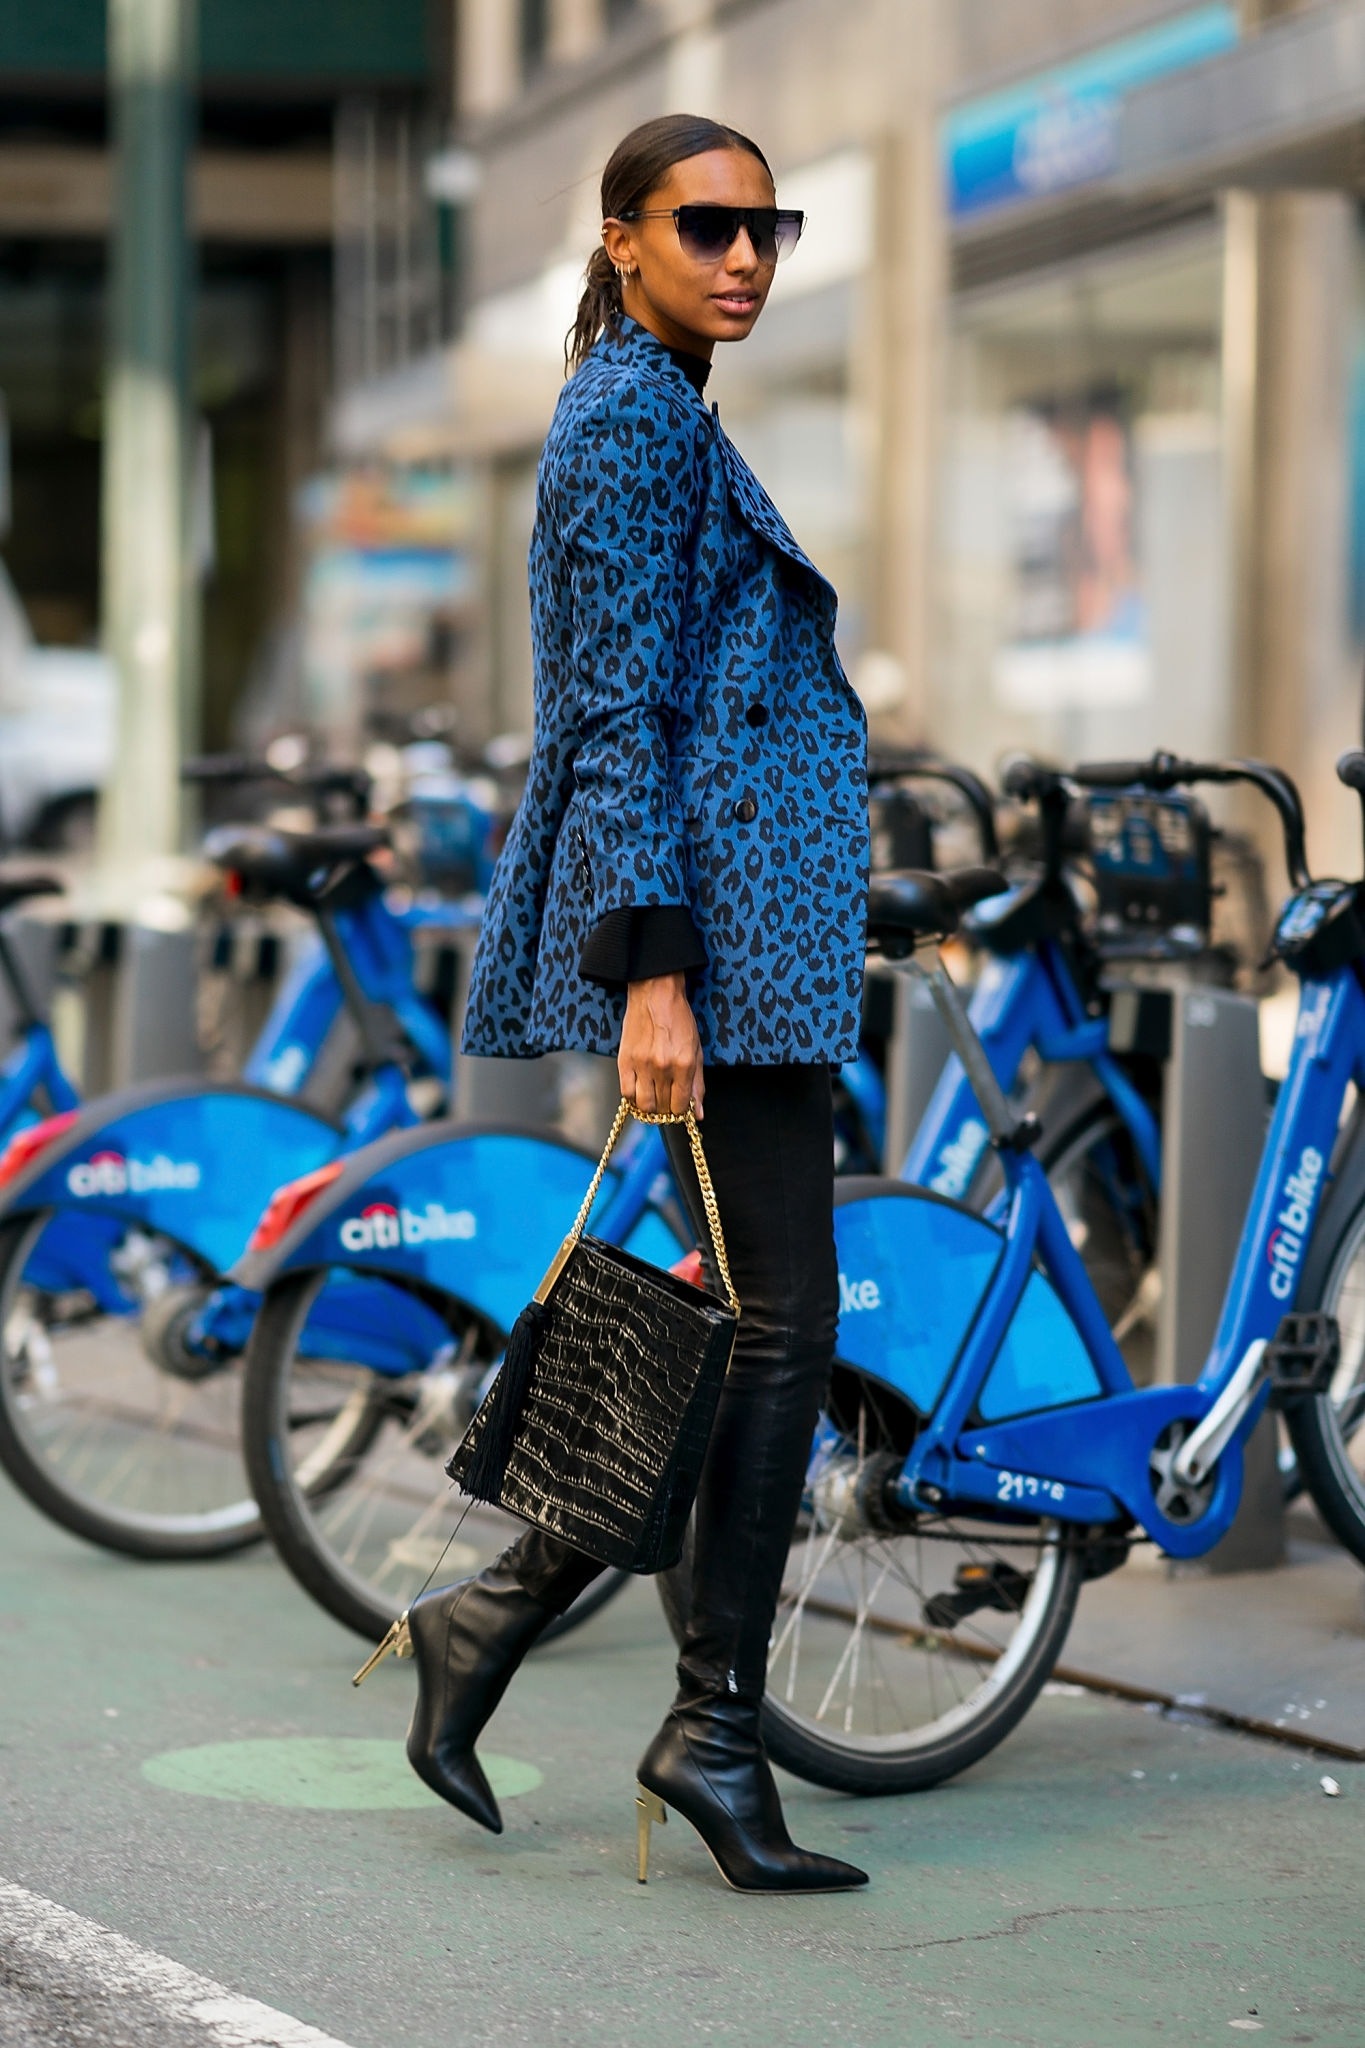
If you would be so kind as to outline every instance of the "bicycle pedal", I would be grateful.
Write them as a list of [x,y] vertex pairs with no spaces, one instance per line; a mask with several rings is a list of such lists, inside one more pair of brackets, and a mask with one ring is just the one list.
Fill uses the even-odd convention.
[[1265,1355],[1272,1405],[1282,1407],[1288,1403],[1327,1392],[1341,1358],[1340,1329],[1335,1317],[1322,1311],[1289,1312],[1282,1319]]
[[968,1617],[986,1607],[1002,1612],[1017,1613],[1022,1609],[1031,1583],[1031,1576],[998,1559],[990,1564],[964,1564],[957,1568],[954,1591],[934,1595],[923,1603],[922,1613],[925,1624],[934,1629],[949,1630]]

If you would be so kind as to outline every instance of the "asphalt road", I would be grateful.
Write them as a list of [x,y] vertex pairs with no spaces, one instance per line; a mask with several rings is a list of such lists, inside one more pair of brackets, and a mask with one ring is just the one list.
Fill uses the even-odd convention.
[[875,1882],[864,1896],[746,1901],[726,1892],[683,1822],[657,1836],[651,1885],[633,1882],[633,1766],[668,1698],[670,1652],[655,1598],[639,1584],[586,1629],[531,1660],[489,1732],[505,1788],[506,1835],[481,1835],[419,1786],[401,1759],[412,1673],[391,1661],[358,1693],[347,1682],[363,1648],[311,1605],[264,1551],[214,1566],[142,1567],[89,1549],[49,1527],[5,1486],[0,1502],[0,2042],[45,2048],[188,2048],[189,2043],[317,2042],[309,2027],[352,2047],[641,2048],[641,2044],[843,2042],[866,2048],[998,2042],[1035,2048],[1224,2043],[1240,2035],[1342,2048],[1365,2044],[1365,1772],[1087,1695],[1053,1694],[991,1759],[948,1787],[916,1798],[857,1803],[785,1780],[794,1834],[866,1864]]

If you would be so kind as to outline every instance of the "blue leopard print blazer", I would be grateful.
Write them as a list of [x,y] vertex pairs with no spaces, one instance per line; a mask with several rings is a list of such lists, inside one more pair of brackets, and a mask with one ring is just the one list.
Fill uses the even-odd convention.
[[560,1048],[609,1053],[618,1048],[626,991],[584,979],[578,968],[583,941],[609,910],[671,904],[689,909],[707,959],[688,979],[704,1057],[726,1063],[838,1062],[858,1054],[868,855],[865,716],[834,651],[835,598],[667,349],[631,320],[617,341],[604,337],[562,391],[540,462],[530,565],[536,730],[526,789],[494,875],[472,974],[462,1045],[468,1054],[526,1056]]

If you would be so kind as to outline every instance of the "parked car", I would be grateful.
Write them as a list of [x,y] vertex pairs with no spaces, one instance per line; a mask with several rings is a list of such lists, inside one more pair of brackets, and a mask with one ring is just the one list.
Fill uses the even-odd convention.
[[114,758],[117,692],[113,668],[104,653],[94,650],[40,645],[34,638],[25,610],[4,565],[0,561],[0,846],[78,850],[90,842],[97,793],[109,776]]

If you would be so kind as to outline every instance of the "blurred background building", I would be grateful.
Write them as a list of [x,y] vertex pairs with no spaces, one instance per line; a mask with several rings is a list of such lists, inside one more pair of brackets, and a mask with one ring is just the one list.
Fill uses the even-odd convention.
[[[1070,757],[1175,750],[1266,753],[1292,770],[1307,794],[1318,868],[1351,866],[1351,816],[1331,777],[1334,754],[1358,736],[1365,613],[1365,276],[1358,195],[1365,118],[1365,0],[453,0],[201,0],[193,180],[194,557],[204,593],[192,725],[209,745],[308,723],[341,748],[449,703],[467,748],[530,724],[525,566],[538,448],[562,378],[563,341],[598,225],[597,180],[609,149],[635,121],[675,108],[715,114],[755,135],[810,226],[751,341],[719,356],[711,387],[724,421],[841,595],[841,649],[879,730],[989,767],[1011,745]],[[100,627],[100,452],[110,192],[104,0],[51,0],[0,14],[0,383],[8,418],[4,558],[38,642],[91,646]]]

